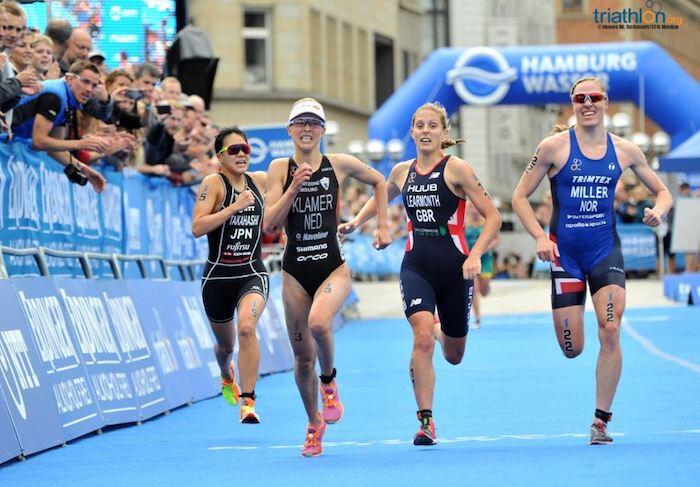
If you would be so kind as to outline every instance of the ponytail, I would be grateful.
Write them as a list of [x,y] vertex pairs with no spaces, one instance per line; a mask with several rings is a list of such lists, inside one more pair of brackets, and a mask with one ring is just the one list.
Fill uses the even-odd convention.
[[466,140],[461,138],[455,139],[445,138],[441,143],[441,149],[445,149],[455,145],[458,144],[466,142]]

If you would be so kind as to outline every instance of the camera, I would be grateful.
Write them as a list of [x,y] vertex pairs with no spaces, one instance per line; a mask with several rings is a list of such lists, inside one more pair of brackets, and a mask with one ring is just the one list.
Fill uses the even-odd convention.
[[169,114],[173,111],[171,105],[167,104],[159,104],[155,106],[156,112],[157,114],[162,115]]
[[68,179],[73,183],[83,186],[87,184],[88,180],[87,176],[74,164],[69,164],[64,168],[64,172]]
[[124,91],[124,96],[132,100],[136,101],[144,98],[145,94],[142,90],[134,89],[128,89]]

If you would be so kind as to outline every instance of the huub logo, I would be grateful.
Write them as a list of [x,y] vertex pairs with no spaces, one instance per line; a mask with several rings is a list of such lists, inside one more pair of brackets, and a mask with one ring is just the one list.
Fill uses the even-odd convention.
[[576,158],[574,158],[570,167],[571,170],[574,171],[579,171],[581,170],[582,162],[580,159]]

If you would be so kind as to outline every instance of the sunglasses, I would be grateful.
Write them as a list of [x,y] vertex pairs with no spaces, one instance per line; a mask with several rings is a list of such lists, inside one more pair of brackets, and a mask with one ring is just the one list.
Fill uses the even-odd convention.
[[303,127],[308,124],[313,128],[325,127],[325,122],[317,118],[311,117],[298,117],[289,122],[289,126]]
[[573,102],[579,104],[583,104],[589,101],[592,103],[596,103],[607,99],[607,94],[600,92],[594,92],[592,93],[581,93],[572,95],[571,98]]
[[251,153],[251,148],[249,144],[245,143],[239,144],[232,144],[222,148],[218,153],[219,154],[226,153],[231,156],[237,155],[241,151],[247,155]]

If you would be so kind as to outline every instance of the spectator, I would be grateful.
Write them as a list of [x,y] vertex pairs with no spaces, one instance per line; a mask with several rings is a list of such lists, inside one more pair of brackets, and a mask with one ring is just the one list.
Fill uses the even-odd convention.
[[159,165],[165,163],[173,152],[175,143],[174,136],[180,129],[182,125],[184,116],[183,110],[180,105],[168,105],[170,108],[170,113],[166,114],[162,122],[158,122],[149,129],[144,146],[145,154],[145,163],[151,165]]
[[156,84],[160,78],[160,71],[155,65],[148,63],[144,63],[134,68],[134,80],[133,87],[143,93],[143,98],[137,102],[137,107],[138,113],[141,118],[143,126],[149,128],[159,121],[153,112],[152,108],[159,100],[156,96],[157,91],[155,89]]
[[28,31],[24,31],[11,52],[10,59],[17,73],[20,72],[32,66],[33,53],[32,44],[35,35]]
[[58,60],[62,59],[67,48],[67,44],[73,30],[69,21],[62,19],[57,19],[55,18],[48,21],[45,32],[45,35],[51,39],[53,43],[52,45],[53,59]]
[[176,78],[172,77],[165,77],[161,83],[161,87],[163,99],[167,101],[180,103],[182,96],[182,90],[180,81]]
[[53,47],[53,42],[48,36],[42,35],[37,35],[32,42],[32,65],[36,73],[39,80],[52,79],[58,79],[60,76],[60,69],[57,62],[54,62],[52,58]]
[[106,58],[103,52],[99,50],[91,51],[87,59],[97,66],[103,76],[107,75],[109,70],[105,62]]
[[12,109],[19,101],[23,89],[33,93],[38,89],[36,75],[29,71],[24,71],[16,75],[7,56],[9,51],[13,48],[17,38],[15,31],[19,28],[23,29],[25,22],[24,13],[15,2],[7,2],[0,5],[0,39],[3,51],[0,55],[0,109],[4,114],[4,121],[8,129],[12,125],[13,113]]
[[60,59],[59,64],[61,71],[61,75],[65,75],[65,73],[69,71],[72,64],[77,61],[84,60],[88,60],[88,57],[92,49],[92,40],[88,32],[83,29],[73,29],[64,54]]

